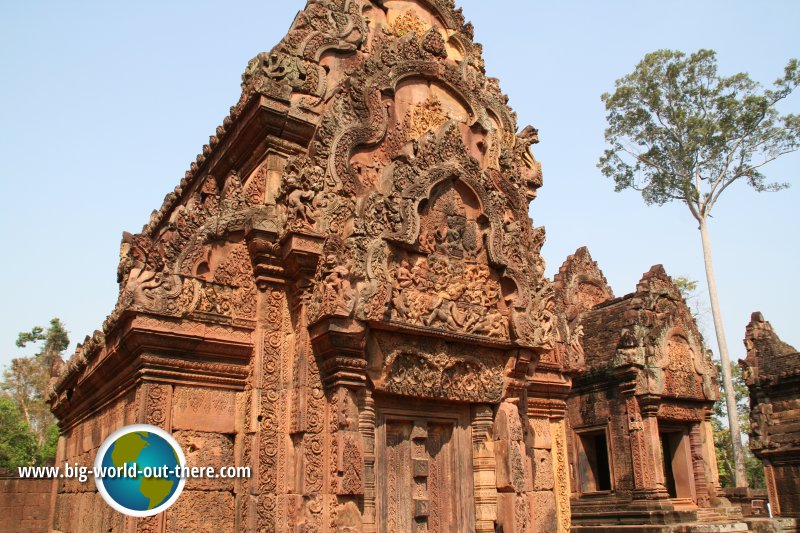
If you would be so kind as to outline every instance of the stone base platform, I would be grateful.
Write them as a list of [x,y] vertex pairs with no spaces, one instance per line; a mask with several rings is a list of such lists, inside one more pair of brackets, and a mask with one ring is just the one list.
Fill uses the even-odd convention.
[[690,500],[672,500],[645,502],[627,502],[616,500],[597,500],[591,501],[573,502],[572,521],[572,531],[579,532],[618,533],[637,531],[652,533],[673,533],[696,532],[702,533],[747,532],[751,531],[741,515],[741,509],[737,506],[727,506],[712,508],[699,508]]
[[728,522],[730,523],[712,524],[705,523],[683,524],[661,525],[631,525],[621,526],[606,525],[584,526],[573,526],[571,531],[578,533],[584,532],[599,533],[627,533],[631,532],[662,533],[725,533],[730,532],[749,533],[748,525],[742,522]]
[[800,519],[792,518],[746,518],[745,520],[751,532],[756,533],[800,533]]
[[740,521],[718,522],[704,522],[669,524],[626,525],[620,524],[573,524],[571,531],[575,533],[627,533],[631,532],[656,533],[725,533],[730,532],[753,533],[800,533],[800,520],[791,518],[746,518]]

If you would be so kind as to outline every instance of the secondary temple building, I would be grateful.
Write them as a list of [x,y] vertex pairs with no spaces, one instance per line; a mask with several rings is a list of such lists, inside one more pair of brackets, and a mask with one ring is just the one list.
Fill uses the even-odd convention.
[[709,417],[717,394],[716,377],[696,327],[675,286],[659,266],[647,273],[634,294],[616,299],[586,249],[570,258],[552,283],[544,277],[544,230],[533,226],[527,212],[542,183],[541,167],[529,150],[539,137],[532,126],[520,130],[496,79],[487,78],[473,30],[450,0],[310,0],[280,44],[250,61],[242,78],[242,96],[178,185],[138,235],[124,234],[118,271],[119,301],[99,332],[86,339],[53,383],[49,399],[61,426],[57,461],[90,466],[103,439],[125,424],[150,423],[173,433],[193,466],[250,466],[250,479],[190,479],[178,501],[162,515],[141,519],[127,518],[106,506],[93,485],[59,479],[53,491],[52,530],[60,533],[219,531],[317,533],[551,533],[628,524],[681,524],[723,521]]
[[800,518],[800,351],[782,341],[761,313],[753,313],[750,324],[746,328],[745,346],[747,350],[746,360],[740,362],[750,394],[750,413],[751,427],[749,444],[752,451],[764,463],[766,483],[773,514],[788,518]]
[[571,349],[571,357],[584,359],[585,372],[574,380],[568,403],[568,441],[572,494],[572,515],[575,530],[608,531],[609,526],[638,524],[646,531],[665,531],[660,524],[696,524],[689,530],[704,531],[702,525],[741,517],[740,509],[732,509],[720,494],[713,435],[710,420],[718,393],[717,374],[691,313],[675,285],[659,264],[646,273],[632,293],[616,299],[602,273],[586,248],[581,248],[563,264],[554,282],[561,326],[581,340],[581,348]]

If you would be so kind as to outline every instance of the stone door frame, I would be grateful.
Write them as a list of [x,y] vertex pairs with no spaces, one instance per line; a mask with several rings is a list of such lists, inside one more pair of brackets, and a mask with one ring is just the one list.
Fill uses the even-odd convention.
[[[375,431],[375,499],[374,503],[377,531],[381,533],[385,524],[381,524],[385,503],[381,500],[386,488],[386,480],[382,474],[386,466],[386,420],[394,417],[415,422],[414,428],[410,440],[424,440],[427,435],[425,428],[418,424],[419,421],[453,423],[453,446],[459,490],[459,528],[452,533],[466,533],[475,531],[475,504],[471,415],[470,404],[463,404],[438,400],[417,400],[409,398],[398,398],[387,395],[376,394],[375,401],[376,426]],[[427,480],[425,486],[425,495],[427,496]],[[396,406],[404,403],[404,407]]]

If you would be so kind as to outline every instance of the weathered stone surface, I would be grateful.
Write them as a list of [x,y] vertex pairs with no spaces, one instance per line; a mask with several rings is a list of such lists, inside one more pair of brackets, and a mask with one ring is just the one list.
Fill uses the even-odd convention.
[[23,526],[32,531],[44,531],[48,526],[52,490],[54,481],[49,479],[0,479],[0,531],[13,531]]
[[765,320],[761,313],[753,313],[744,341],[747,352],[745,360],[740,362],[750,394],[750,447],[756,456],[764,462],[767,486],[773,513],[778,516],[800,518],[800,391],[800,353],[793,347],[781,341],[769,322]]
[[551,491],[554,487],[554,469],[551,452],[548,450],[542,450],[538,449],[533,452],[532,462],[533,482],[533,491]]
[[[567,472],[565,442],[556,458],[548,426],[563,421],[571,375],[581,370],[559,329],[552,284],[544,276],[544,229],[533,226],[528,209],[542,183],[541,166],[530,151],[539,135],[534,127],[519,128],[496,79],[487,78],[472,27],[450,0],[310,0],[280,44],[250,61],[242,78],[242,95],[185,176],[138,234],[123,234],[118,272],[119,301],[101,329],[85,340],[55,382],[50,401],[63,429],[60,458],[89,465],[103,439],[115,428],[135,422],[155,425],[176,434],[191,466],[250,466],[250,479],[192,479],[168,515],[129,523],[139,531],[357,532],[366,531],[492,532],[502,522],[505,533],[530,532],[532,491],[554,491],[553,471]],[[95,488],[66,481],[57,490],[57,520],[69,530],[100,532],[100,523],[75,523]],[[550,496],[568,510],[568,490]]]
[[182,531],[202,533],[231,533],[235,532],[234,497],[230,492],[211,492],[186,490],[180,497],[173,506],[166,511],[166,523],[167,531],[181,532]]
[[633,293],[615,299],[604,277],[585,247],[567,259],[553,282],[561,315],[560,332],[570,341],[570,359],[585,360],[586,374],[575,378],[568,405],[573,521],[580,528],[619,525],[618,513],[625,512],[625,524],[687,523],[693,520],[691,513],[676,513],[671,501],[678,499],[682,510],[712,507],[719,490],[715,454],[708,421],[719,392],[716,372],[693,318],[675,285],[659,264],[645,274]]
[[[188,467],[213,467],[217,472],[221,468],[235,465],[234,444],[230,436],[213,433],[190,431],[176,431],[174,436],[184,452]],[[212,490],[216,491],[225,490],[232,491],[234,486],[234,480],[229,478],[206,478],[189,478],[184,489],[188,490]]]
[[217,390],[203,388],[175,386],[173,397],[173,404],[172,425],[174,430],[192,430],[228,434],[235,433],[234,421],[236,416],[235,393],[231,391]]
[[556,503],[554,495],[550,490],[544,491],[534,491],[530,496],[531,525],[530,532],[551,533],[558,531],[557,526]]

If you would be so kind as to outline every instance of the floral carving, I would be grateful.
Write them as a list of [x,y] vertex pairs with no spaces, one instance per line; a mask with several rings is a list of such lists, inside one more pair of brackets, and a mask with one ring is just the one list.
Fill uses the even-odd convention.
[[389,392],[411,396],[478,402],[497,402],[501,399],[504,383],[504,365],[502,359],[498,357],[481,358],[465,356],[456,356],[446,353],[432,355],[422,352],[398,351],[387,358],[381,388]]

